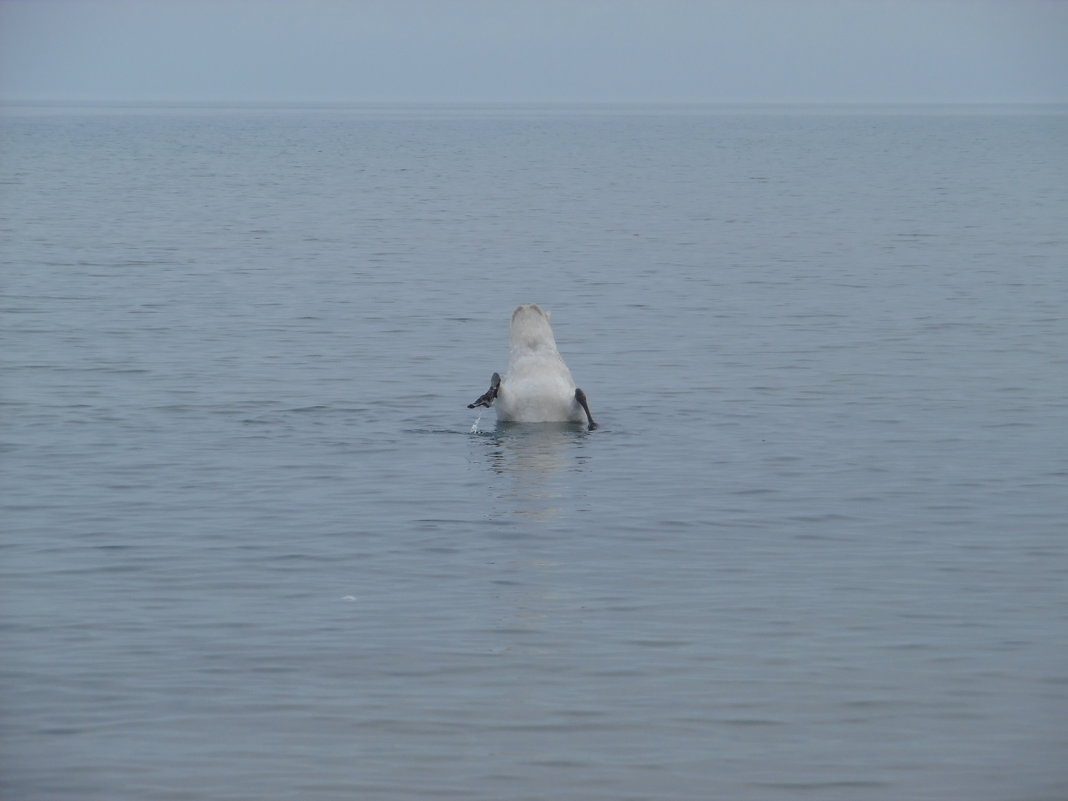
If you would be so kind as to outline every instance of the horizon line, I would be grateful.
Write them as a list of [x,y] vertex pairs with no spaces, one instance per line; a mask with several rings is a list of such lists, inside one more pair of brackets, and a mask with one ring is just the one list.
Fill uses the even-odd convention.
[[414,98],[392,99],[296,99],[288,98],[266,99],[239,98],[92,98],[23,97],[0,97],[0,105],[17,105],[126,106],[133,105],[156,106],[266,106],[293,107],[320,106],[616,106],[634,105],[713,106],[948,106],[1068,105],[1068,98],[1000,99],[838,99],[834,98],[784,99],[671,99],[649,98],[613,99],[521,99],[481,98],[420,99]]

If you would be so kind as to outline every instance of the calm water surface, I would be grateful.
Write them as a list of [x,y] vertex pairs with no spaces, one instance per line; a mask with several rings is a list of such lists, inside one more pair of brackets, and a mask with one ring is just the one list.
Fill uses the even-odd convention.
[[[0,118],[0,278],[3,284],[2,493],[2,795],[44,801],[363,799],[855,801],[1061,801],[1068,796],[1068,605],[1068,350],[1068,112],[1062,108],[874,109],[582,108],[4,108]],[[551,309],[559,343],[602,428],[497,425],[464,408],[506,364],[510,310],[530,301]]]

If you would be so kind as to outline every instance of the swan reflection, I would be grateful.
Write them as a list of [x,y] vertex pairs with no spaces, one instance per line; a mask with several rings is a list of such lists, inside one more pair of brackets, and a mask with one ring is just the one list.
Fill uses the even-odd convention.
[[518,423],[498,422],[494,430],[479,432],[479,439],[484,445],[484,457],[490,470],[506,481],[498,484],[498,498],[508,503],[510,514],[542,521],[555,519],[561,512],[561,500],[573,496],[573,487],[566,477],[569,473],[582,472],[587,457],[582,453],[590,435],[585,426],[579,423]]

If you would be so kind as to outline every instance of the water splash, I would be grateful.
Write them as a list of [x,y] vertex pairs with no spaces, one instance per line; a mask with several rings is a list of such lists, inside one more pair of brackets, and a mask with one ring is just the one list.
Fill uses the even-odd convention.
[[479,425],[481,418],[482,414],[480,412],[471,426],[470,433],[478,433],[479,429]]

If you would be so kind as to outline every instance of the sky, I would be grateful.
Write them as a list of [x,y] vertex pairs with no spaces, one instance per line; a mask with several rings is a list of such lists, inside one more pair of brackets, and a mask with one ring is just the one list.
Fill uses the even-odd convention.
[[1068,102],[1068,0],[0,0],[0,100],[215,102]]

